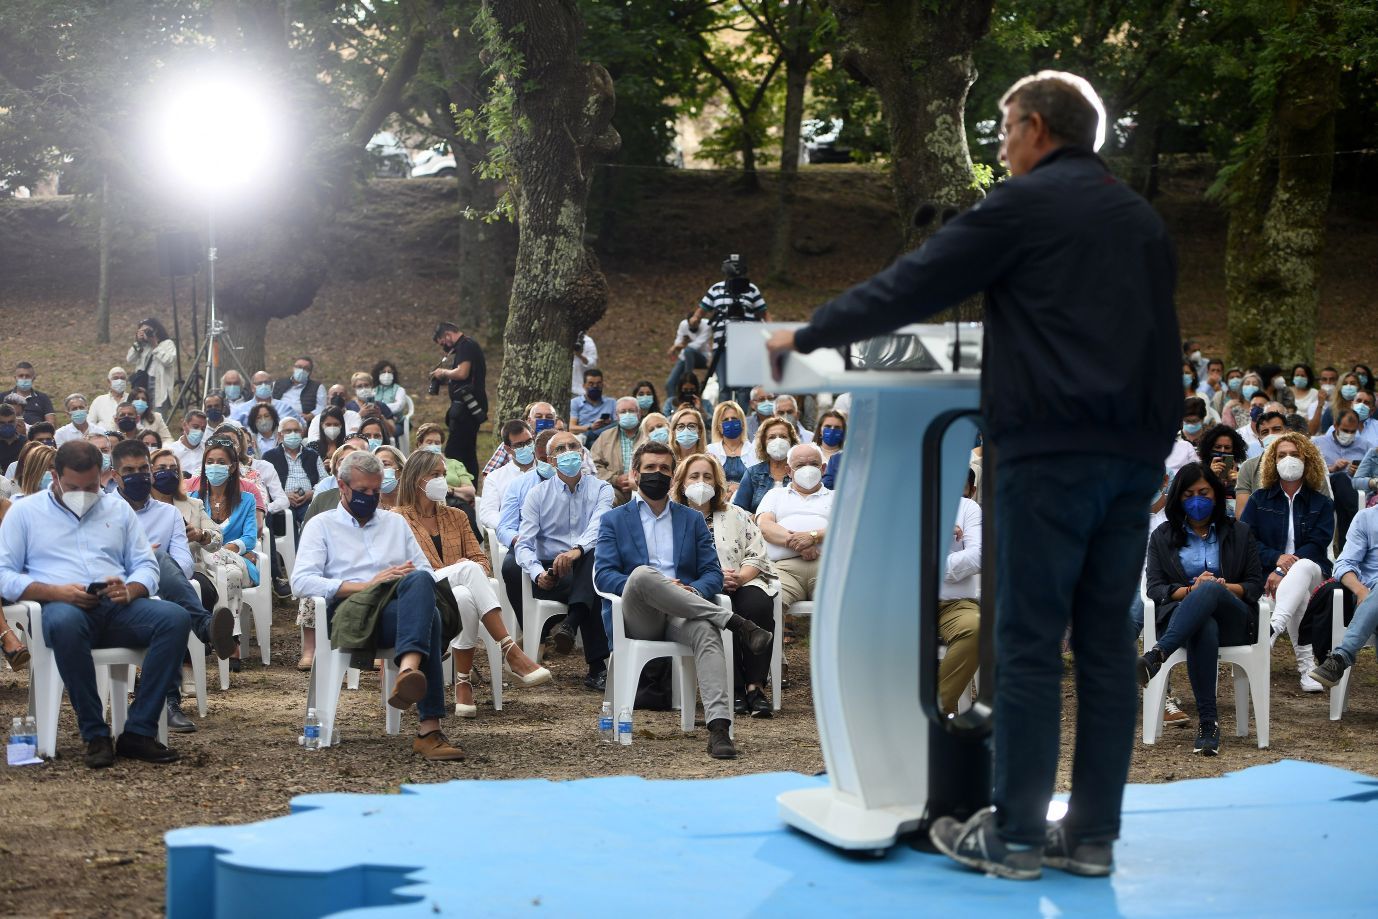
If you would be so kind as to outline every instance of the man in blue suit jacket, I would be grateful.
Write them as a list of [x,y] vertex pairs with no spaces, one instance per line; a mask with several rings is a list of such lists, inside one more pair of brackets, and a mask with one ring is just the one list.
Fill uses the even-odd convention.
[[[735,758],[736,751],[730,736],[731,695],[720,629],[728,628],[756,654],[770,646],[772,633],[716,604],[713,599],[723,588],[723,576],[714,541],[701,512],[667,500],[675,459],[668,446],[650,440],[635,451],[631,475],[637,493],[630,502],[603,514],[595,554],[595,584],[600,591],[622,596],[626,636],[640,640],[672,640],[692,647],[709,734],[708,752],[716,759]],[[604,601],[604,625],[608,635],[613,635],[610,602]]]

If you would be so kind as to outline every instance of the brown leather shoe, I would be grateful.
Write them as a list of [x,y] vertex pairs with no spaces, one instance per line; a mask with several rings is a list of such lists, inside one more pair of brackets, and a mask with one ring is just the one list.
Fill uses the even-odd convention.
[[462,749],[449,741],[441,730],[437,729],[426,734],[418,735],[413,740],[413,751],[419,754],[428,761],[457,761],[465,759],[466,755]]
[[424,698],[427,688],[427,681],[425,675],[417,670],[402,670],[398,676],[388,700],[388,705],[394,708],[404,710],[412,706]]

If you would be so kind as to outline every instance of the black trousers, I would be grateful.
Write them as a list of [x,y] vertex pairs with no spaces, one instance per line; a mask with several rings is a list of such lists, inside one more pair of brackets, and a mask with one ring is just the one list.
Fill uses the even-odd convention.
[[1329,477],[1335,505],[1336,519],[1335,538],[1334,543],[1337,556],[1343,551],[1347,532],[1352,521],[1358,511],[1358,495],[1354,488],[1353,479],[1348,473],[1343,472],[1331,473]]
[[481,421],[474,418],[461,402],[452,402],[445,418],[450,434],[443,453],[449,458],[456,459],[463,463],[467,471],[477,479],[481,470],[476,453],[476,441]]
[[[740,588],[729,595],[734,613],[747,619],[767,631],[774,631],[774,599],[757,586],[749,585]],[[742,695],[749,684],[765,689],[772,655],[771,647],[759,653],[749,652],[745,641],[736,641],[734,645],[736,694]]]
[[[564,603],[570,608],[563,627],[577,630],[582,638],[585,658],[591,672],[603,669],[609,653],[608,642],[601,615],[602,602],[596,593],[593,582],[594,553],[584,553],[574,565],[570,573],[559,579],[555,586],[549,589],[540,588],[533,583],[533,598],[544,600],[552,600]],[[554,560],[540,560],[546,570],[552,566]]]

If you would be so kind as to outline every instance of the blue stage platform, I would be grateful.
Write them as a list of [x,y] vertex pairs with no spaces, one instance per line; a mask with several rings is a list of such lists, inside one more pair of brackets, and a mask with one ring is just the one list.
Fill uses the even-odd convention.
[[1261,917],[1378,916],[1378,887],[1370,874],[1378,823],[1378,780],[1328,766],[1288,761],[1209,779],[1131,786],[1126,793],[1124,837],[1117,847],[1118,872],[1108,880],[1087,880],[1049,870],[1039,882],[1000,881],[962,870],[945,859],[898,846],[884,858],[849,857],[785,827],[776,816],[775,794],[824,781],[788,772],[716,780],[658,782],[622,776],[574,781],[467,781],[404,787],[400,795],[321,794],[296,798],[292,815],[245,826],[188,828],[168,833],[167,907],[169,917],[398,917],[543,915],[550,916],[816,916]]

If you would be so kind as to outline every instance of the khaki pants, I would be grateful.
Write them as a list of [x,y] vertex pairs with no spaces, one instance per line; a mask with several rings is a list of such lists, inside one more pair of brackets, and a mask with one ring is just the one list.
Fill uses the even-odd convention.
[[971,599],[940,600],[938,632],[941,639],[947,646],[946,654],[939,666],[939,689],[941,705],[945,713],[954,714],[961,696],[968,688],[979,666],[979,631],[980,609],[978,602]]
[[812,600],[815,595],[819,566],[819,560],[807,561],[798,556],[773,562],[780,579],[780,588],[783,608],[786,612],[793,603],[803,600]]
[[[624,624],[628,638],[654,641],[667,640],[682,643],[693,649],[696,673],[703,702],[705,723],[732,717],[732,702],[725,653],[720,631],[726,628],[734,613],[673,583],[656,569],[647,565],[636,567],[625,584],[622,595]],[[682,700],[682,704],[693,706],[691,700]]]

